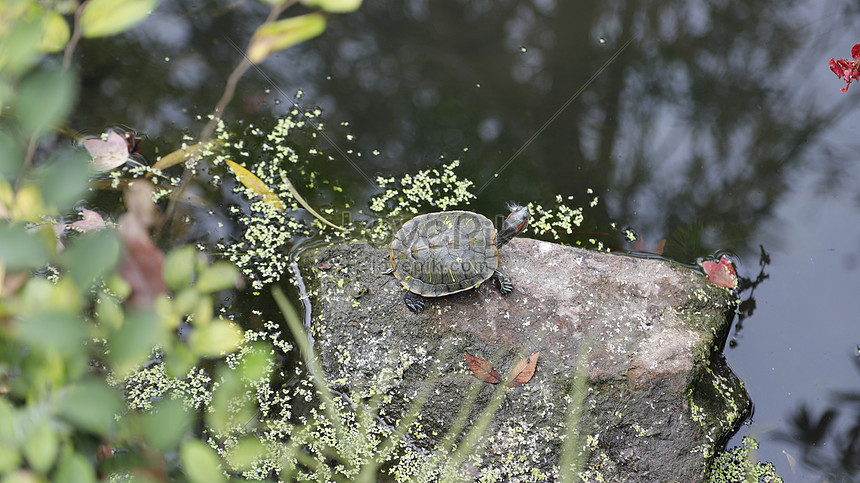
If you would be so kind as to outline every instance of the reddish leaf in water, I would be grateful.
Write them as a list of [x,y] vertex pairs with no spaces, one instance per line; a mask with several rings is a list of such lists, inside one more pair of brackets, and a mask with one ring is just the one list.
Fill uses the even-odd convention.
[[154,187],[149,181],[138,180],[125,191],[125,201],[128,211],[119,218],[119,232],[123,245],[123,258],[119,274],[131,286],[131,293],[125,302],[129,305],[140,308],[151,307],[156,297],[167,291],[163,275],[164,256],[162,252],[151,240],[149,230],[158,214],[152,198]]
[[666,238],[663,239],[652,247],[649,248],[647,244],[644,239],[640,237],[633,243],[632,250],[634,251],[651,253],[659,255],[662,255],[665,247],[666,242]]
[[495,384],[501,382],[501,377],[497,370],[493,368],[492,364],[487,361],[480,359],[470,355],[464,354],[464,357],[470,369],[477,378],[484,382]]
[[705,261],[701,263],[708,276],[709,281],[719,286],[732,289],[737,287],[737,278],[735,270],[730,261],[724,256],[723,256],[718,263],[713,261]]
[[94,211],[82,207],[81,212],[83,219],[69,224],[72,228],[76,228],[82,232],[97,231],[106,228],[106,223],[100,214]]
[[98,171],[109,171],[126,163],[129,156],[128,144],[125,137],[113,130],[110,130],[105,141],[100,138],[85,139],[81,142],[93,158],[92,165]]
[[530,381],[534,374],[536,369],[536,366],[540,352],[537,352],[520,360],[514,367],[511,373],[513,377],[509,384],[510,387],[518,387]]

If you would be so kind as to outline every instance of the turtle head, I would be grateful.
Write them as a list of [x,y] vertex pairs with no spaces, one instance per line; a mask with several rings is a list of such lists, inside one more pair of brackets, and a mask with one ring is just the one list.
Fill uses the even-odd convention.
[[528,223],[530,215],[528,207],[520,206],[512,203],[507,206],[512,211],[504,221],[502,227],[497,234],[496,243],[497,247],[500,248],[525,229]]

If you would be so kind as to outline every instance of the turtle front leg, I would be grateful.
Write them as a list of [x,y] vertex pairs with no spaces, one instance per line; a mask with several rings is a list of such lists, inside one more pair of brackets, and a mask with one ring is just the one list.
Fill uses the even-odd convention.
[[424,297],[420,295],[410,291],[406,291],[404,295],[404,301],[409,310],[415,313],[419,313],[423,311],[425,307],[425,301]]
[[499,285],[499,290],[502,295],[506,295],[510,294],[513,290],[513,286],[510,279],[506,276],[497,270],[493,273],[493,277]]

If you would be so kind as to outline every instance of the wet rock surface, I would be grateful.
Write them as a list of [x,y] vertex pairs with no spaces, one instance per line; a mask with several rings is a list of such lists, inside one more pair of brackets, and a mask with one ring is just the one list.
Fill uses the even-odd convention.
[[478,392],[468,410],[470,423],[478,418],[499,386],[478,381],[464,361],[464,353],[488,361],[503,374],[524,357],[540,351],[535,376],[521,387],[508,388],[475,454],[460,469],[465,482],[496,474],[498,481],[553,481],[568,468],[560,468],[559,455],[564,441],[572,437],[579,456],[579,470],[585,481],[704,481],[709,459],[722,439],[748,410],[749,402],[743,387],[722,361],[716,348],[726,330],[734,295],[709,283],[701,273],[666,261],[594,252],[518,237],[500,251],[500,269],[512,279],[515,292],[503,297],[489,280],[476,289],[440,298],[428,298],[425,312],[413,315],[404,305],[401,284],[388,271],[388,248],[356,241],[304,251],[299,262],[313,306],[312,335],[327,378],[334,389],[363,396],[383,393],[393,396],[385,411],[392,420],[405,412],[417,394],[429,394],[420,411],[423,436],[412,443],[420,451],[432,451],[474,389]]

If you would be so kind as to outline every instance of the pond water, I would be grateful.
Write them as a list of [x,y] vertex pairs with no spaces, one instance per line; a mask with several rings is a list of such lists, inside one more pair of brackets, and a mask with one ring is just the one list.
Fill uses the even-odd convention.
[[[688,264],[723,251],[733,255],[740,276],[758,282],[740,293],[745,302],[724,351],[728,363],[744,382],[755,404],[754,415],[728,443],[731,447],[750,434],[760,441],[759,459],[773,462],[786,481],[860,481],[860,140],[860,84],[840,93],[844,84],[828,70],[828,59],[850,57],[851,46],[859,42],[860,5],[852,1],[808,0],[751,0],[634,2],[612,1],[409,1],[368,3],[355,13],[330,16],[323,36],[274,56],[243,78],[226,119],[260,120],[289,112],[294,94],[302,89],[302,106],[321,106],[328,133],[320,148],[333,156],[314,168],[320,178],[341,186],[354,211],[343,216],[365,217],[377,176],[397,176],[460,159],[459,174],[473,180],[477,197],[469,208],[490,215],[503,214],[505,201],[534,202],[550,207],[559,194],[587,207],[595,194],[601,200],[585,216],[597,231],[608,231],[611,223],[633,229],[644,241],[637,248],[655,252],[665,239],[663,255]],[[147,135],[140,149],[150,158],[176,149],[183,133],[198,134],[202,125],[195,116],[210,113],[253,30],[265,17],[268,9],[259,2],[205,3],[165,0],[149,20],[121,37],[83,41],[79,50],[84,93],[71,125],[92,134],[121,124]],[[315,205],[333,203],[332,199],[314,191],[302,193]]]

